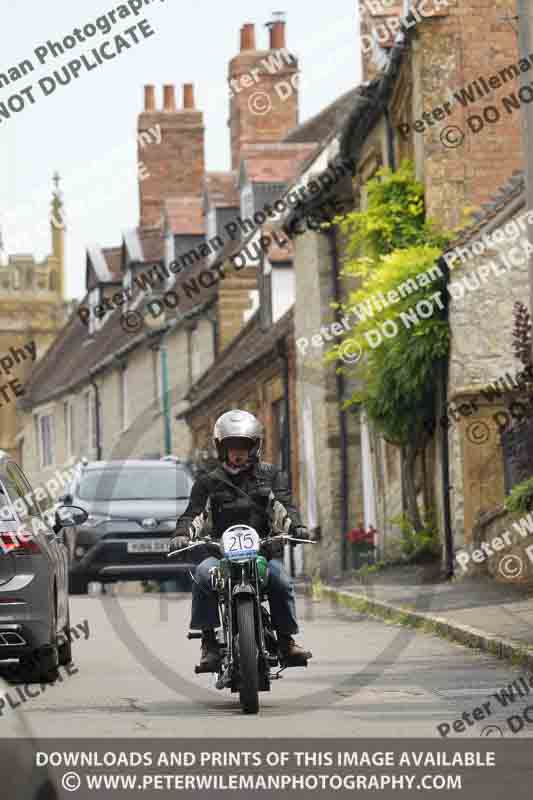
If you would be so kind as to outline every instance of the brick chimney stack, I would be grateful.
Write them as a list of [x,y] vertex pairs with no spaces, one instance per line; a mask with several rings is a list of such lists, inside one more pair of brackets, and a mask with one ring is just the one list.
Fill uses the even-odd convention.
[[279,143],[298,123],[298,61],[286,48],[286,26],[284,21],[279,20],[269,23],[269,49],[257,49],[255,25],[251,23],[244,24],[240,32],[240,53],[229,62],[230,115],[229,124],[231,137],[232,169],[238,169],[243,147],[249,144]]
[[252,23],[248,23],[242,26],[241,33],[241,46],[240,48],[241,52],[249,50],[256,51],[255,25]]
[[139,185],[140,201],[140,227],[158,227],[161,222],[162,204],[166,197],[182,194],[201,196],[203,188],[203,177],[205,169],[203,113],[195,109],[193,84],[185,84],[183,88],[183,108],[176,109],[176,95],[174,85],[164,85],[163,90],[163,108],[159,110],[156,103],[155,86],[147,85],[144,91],[144,109],[138,119],[138,159],[140,171]]
[[194,92],[194,88],[193,84],[185,84],[183,88],[183,105],[184,109],[195,110]]
[[[383,64],[383,56],[378,56],[378,62],[373,54],[376,48],[373,42],[387,50],[393,46],[397,33],[402,31],[400,24],[402,17],[404,5],[403,0],[359,0],[360,31],[361,35],[360,43],[362,54],[362,75],[364,81],[369,81],[375,78]],[[432,5],[431,1],[428,5]]]
[[163,87],[164,91],[164,107],[163,109],[166,113],[167,111],[174,112],[176,111],[176,102],[175,89],[174,85],[166,85]]
[[285,22],[279,20],[272,23],[270,27],[270,49],[275,50],[284,49],[286,46],[286,26]]
[[156,106],[155,97],[155,87],[152,85],[146,85],[145,88],[145,102],[144,111],[155,111]]

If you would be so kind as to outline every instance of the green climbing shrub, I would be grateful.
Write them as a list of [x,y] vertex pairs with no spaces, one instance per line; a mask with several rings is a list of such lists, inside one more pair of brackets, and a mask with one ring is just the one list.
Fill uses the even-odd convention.
[[[446,308],[445,274],[437,263],[453,233],[438,229],[435,223],[426,217],[423,185],[415,178],[413,165],[406,160],[395,173],[383,168],[366,184],[367,208],[334,220],[346,240],[346,255],[342,276],[359,278],[359,287],[350,292],[346,303],[339,305],[345,315],[354,314],[358,322],[326,356],[326,360],[339,362],[339,371],[356,374],[360,386],[344,407],[360,404],[377,431],[391,444],[404,448],[408,516],[415,529],[421,529],[421,525],[414,486],[415,457],[424,447],[434,426],[434,400],[437,389],[438,368],[448,358],[450,337]],[[430,316],[413,316],[413,310],[424,300],[433,310]],[[361,354],[355,366],[347,365],[346,353]],[[387,325],[397,332],[392,336],[378,335]]]
[[430,509],[426,514],[422,529],[418,531],[414,528],[406,514],[401,514],[391,519],[391,522],[399,526],[401,533],[401,552],[405,559],[410,563],[415,563],[435,559],[440,555],[441,547],[437,528],[433,513]]
[[523,513],[531,511],[533,507],[533,477],[532,477],[514,486],[509,495],[504,502],[505,509],[510,512],[519,512]]

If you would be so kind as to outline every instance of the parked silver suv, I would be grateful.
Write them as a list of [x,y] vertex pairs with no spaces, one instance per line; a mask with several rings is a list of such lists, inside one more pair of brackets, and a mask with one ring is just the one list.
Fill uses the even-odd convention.
[[71,645],[69,635],[68,563],[62,528],[79,524],[87,518],[85,510],[62,505],[50,518],[41,508],[27,479],[21,469],[4,451],[0,451],[0,667],[14,667],[21,678],[28,682],[54,681],[58,675],[58,666],[71,662]]

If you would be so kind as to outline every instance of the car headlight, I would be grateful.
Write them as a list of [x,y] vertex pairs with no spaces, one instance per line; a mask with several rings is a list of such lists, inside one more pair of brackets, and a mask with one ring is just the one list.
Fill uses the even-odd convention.
[[86,521],[82,523],[79,527],[95,527],[111,520],[113,518],[109,515],[93,514],[89,514],[89,515]]

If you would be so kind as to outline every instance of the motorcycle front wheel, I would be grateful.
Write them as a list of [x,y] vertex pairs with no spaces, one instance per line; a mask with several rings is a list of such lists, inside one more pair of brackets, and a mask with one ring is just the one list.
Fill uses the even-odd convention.
[[257,714],[259,709],[259,696],[258,687],[259,683],[258,666],[258,651],[255,632],[254,598],[248,596],[239,598],[236,611],[239,647],[240,701],[243,712],[249,714]]

